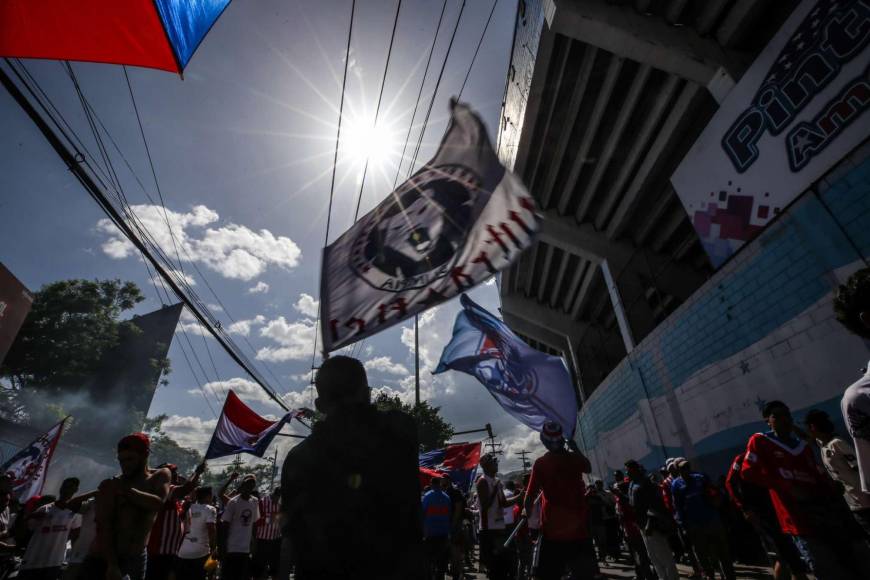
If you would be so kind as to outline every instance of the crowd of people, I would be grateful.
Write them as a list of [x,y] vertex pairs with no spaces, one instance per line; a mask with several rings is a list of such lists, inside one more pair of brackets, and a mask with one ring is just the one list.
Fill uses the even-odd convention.
[[[667,458],[659,469],[649,470],[632,458],[607,482],[590,480],[591,464],[557,423],[545,422],[539,435],[546,451],[520,481],[501,481],[496,454],[482,455],[477,479],[469,486],[439,475],[421,489],[416,425],[411,417],[398,411],[381,411],[372,406],[365,368],[358,359],[337,355],[326,360],[316,373],[316,408],[323,415],[306,438],[289,451],[283,466],[280,486],[260,495],[254,476],[232,477],[216,492],[200,483],[204,463],[186,480],[172,464],[149,468],[150,439],[140,432],[125,437],[116,444],[121,475],[103,481],[95,491],[79,494],[79,479],[64,479],[56,496],[33,497],[22,506],[13,501],[10,480],[0,478],[0,580],[15,572],[21,580],[257,580],[376,580],[457,580],[478,568],[491,580],[601,579],[602,564],[620,561],[635,568],[636,579],[677,580],[677,563],[688,565],[694,579],[737,578],[734,562],[769,565],[776,580],[842,580],[870,578],[870,371],[846,390],[841,407],[849,435],[840,436],[831,417],[821,409],[810,410],[799,427],[784,401],[766,401],[760,414],[769,429],[751,436],[729,465],[703,465],[724,474],[715,482],[684,457]],[[870,309],[849,302],[849,287],[837,299],[838,317],[870,338]],[[870,268],[852,291],[853,296],[870,295]]]

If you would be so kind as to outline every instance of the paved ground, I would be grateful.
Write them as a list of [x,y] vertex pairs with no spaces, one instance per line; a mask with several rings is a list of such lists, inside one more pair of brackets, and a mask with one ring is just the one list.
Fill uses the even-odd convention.
[[[772,580],[773,577],[770,568],[753,567],[743,566],[738,565],[735,568],[737,578],[741,580]],[[608,563],[607,567],[602,567],[602,574],[609,579],[630,579],[635,577],[634,568],[624,564],[614,563]],[[678,565],[678,569],[680,573],[680,578],[686,579],[690,578],[692,571],[690,566]],[[486,580],[486,576],[483,574],[466,575],[466,580]]]

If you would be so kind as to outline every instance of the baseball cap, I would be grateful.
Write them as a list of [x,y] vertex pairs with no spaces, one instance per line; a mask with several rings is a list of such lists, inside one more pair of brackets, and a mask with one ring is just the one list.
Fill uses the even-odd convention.
[[543,443],[561,443],[563,440],[563,433],[561,425],[553,421],[548,421],[544,423],[540,436]]

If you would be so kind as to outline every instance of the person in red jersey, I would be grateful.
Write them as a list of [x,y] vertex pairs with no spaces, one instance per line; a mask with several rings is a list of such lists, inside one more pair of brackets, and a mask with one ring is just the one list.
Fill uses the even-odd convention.
[[538,577],[542,580],[560,580],[567,571],[575,578],[593,578],[597,573],[594,549],[589,535],[583,474],[590,473],[591,467],[589,460],[578,450],[568,451],[560,424],[548,420],[544,425],[540,437],[548,452],[534,462],[525,496],[525,513],[533,512],[534,503],[540,492],[542,504],[541,541]]
[[745,453],[740,453],[734,459],[726,477],[726,489],[732,503],[743,515],[758,535],[766,553],[773,553],[772,563],[774,580],[807,580],[800,554],[789,536],[782,533],[767,489],[742,480],[740,475]]
[[830,480],[818,464],[810,446],[797,435],[789,408],[782,401],[771,401],[764,406],[762,413],[771,430],[767,432],[754,434],[749,440],[740,473],[742,480],[768,489],[774,507],[781,531],[791,537],[803,560],[818,580],[870,578],[870,550],[854,520],[850,516],[847,507]]
[[148,562],[146,573],[146,580],[168,580],[175,569],[178,551],[181,546],[185,531],[182,500],[196,488],[200,477],[205,468],[205,463],[199,464],[190,480],[182,482],[178,474],[176,465],[167,463],[158,466],[158,470],[164,468],[169,470],[171,474],[170,491],[163,506],[158,515],[152,528],[147,546]]
[[281,487],[275,487],[270,495],[260,498],[259,503],[260,518],[255,525],[255,541],[252,560],[252,567],[253,577],[258,580],[272,575],[277,576],[279,573],[281,541],[281,525],[279,519],[281,507],[280,505]]

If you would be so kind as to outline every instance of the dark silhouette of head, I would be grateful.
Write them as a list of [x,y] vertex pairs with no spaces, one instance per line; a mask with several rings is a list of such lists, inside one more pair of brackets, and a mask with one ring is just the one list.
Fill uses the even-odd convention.
[[833,304],[836,317],[850,331],[864,338],[870,338],[870,268],[864,268],[850,276],[845,285],[840,286],[833,300]]
[[144,472],[147,467],[148,458],[150,453],[150,439],[145,433],[137,432],[122,438],[117,445],[117,456],[122,472],[123,476],[129,478]]
[[793,425],[793,419],[789,407],[782,401],[777,400],[766,403],[762,411],[762,415],[765,420],[773,431],[782,434],[786,434],[791,432]]
[[79,488],[80,482],[78,478],[72,477],[64,480],[61,485],[59,493],[59,501],[65,502],[71,499],[75,495]]
[[816,439],[825,440],[833,436],[835,432],[835,428],[828,413],[817,409],[813,409],[808,412],[804,420],[807,430],[812,437]]
[[339,408],[365,405],[370,403],[370,391],[364,366],[358,359],[340,355],[327,358],[317,371],[315,382],[318,396],[314,403],[318,410],[328,415]]

